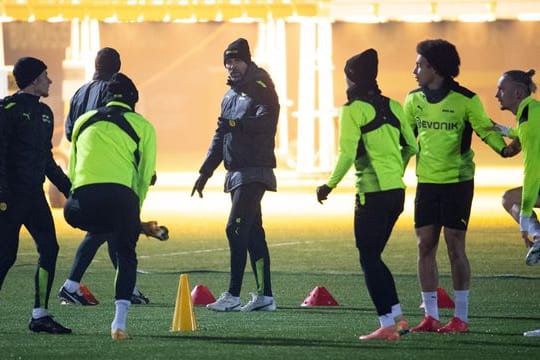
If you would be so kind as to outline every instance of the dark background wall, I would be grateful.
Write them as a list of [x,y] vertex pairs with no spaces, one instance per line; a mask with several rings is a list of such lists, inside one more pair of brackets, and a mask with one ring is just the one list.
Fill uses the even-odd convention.
[[[241,36],[251,42],[253,52],[257,38],[257,26],[252,24],[212,23],[184,24],[155,23],[135,23],[131,24],[100,24],[101,45],[118,48],[122,56],[122,70],[134,80],[140,91],[140,101],[136,109],[156,125],[159,140],[158,166],[160,170],[196,170],[204,156],[216,123],[221,97],[226,89],[222,53],[228,43]],[[494,96],[499,75],[504,71],[515,68],[526,70],[533,68],[540,70],[538,60],[540,53],[540,27],[534,22],[499,21],[477,24],[450,22],[419,24],[404,23],[362,24],[335,23],[333,27],[334,98],[336,107],[345,102],[345,84],[342,66],[348,57],[369,47],[377,48],[380,57],[379,84],[385,94],[402,101],[409,90],[416,87],[412,72],[416,57],[415,48],[417,42],[427,38],[446,38],[457,46],[462,59],[461,73],[457,80],[480,95],[492,117],[498,121],[513,124],[512,114],[501,112]],[[38,56],[47,62],[53,83],[50,97],[46,100],[54,110],[59,125],[63,121],[66,107],[62,100],[72,94],[62,94],[62,81],[65,74],[61,67],[69,41],[70,23],[53,24],[40,22],[30,23],[15,22],[4,24],[4,39],[7,64],[13,64],[19,56]],[[291,139],[296,137],[294,112],[297,108],[299,28],[298,24],[287,24],[288,97],[290,106],[283,110],[289,112]],[[474,144],[480,165],[508,165],[508,161],[500,160],[476,140]]]

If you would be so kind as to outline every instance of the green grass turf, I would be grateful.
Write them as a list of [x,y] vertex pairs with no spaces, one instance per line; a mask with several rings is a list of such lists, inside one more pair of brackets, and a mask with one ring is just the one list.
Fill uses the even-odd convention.
[[[138,285],[151,300],[150,306],[131,306],[128,322],[129,341],[118,343],[111,341],[109,330],[114,313],[113,292],[114,273],[103,246],[83,280],[102,303],[97,307],[60,306],[55,294],[68,273],[75,249],[84,234],[65,226],[60,211],[55,211],[61,248],[50,308],[56,319],[74,330],[73,335],[63,336],[30,333],[26,328],[33,302],[33,275],[36,259],[34,244],[23,230],[17,263],[11,270],[0,293],[0,359],[316,359],[537,359],[540,348],[540,338],[523,338],[522,332],[540,327],[540,268],[525,266],[523,260],[525,252],[515,225],[503,217],[476,216],[472,220],[467,245],[473,273],[470,300],[470,333],[451,335],[427,334],[409,334],[397,342],[360,342],[357,337],[378,328],[378,322],[360,271],[352,234],[352,216],[266,216],[265,223],[272,259],[273,285],[279,310],[273,313],[214,313],[200,307],[194,308],[199,330],[192,332],[170,332],[180,274],[188,273],[190,285],[205,284],[217,297],[228,285],[228,250],[223,228],[225,217],[183,213],[182,219],[175,214],[149,214],[170,226],[171,240],[162,243],[141,237],[138,247],[139,265]],[[423,315],[415,271],[416,243],[410,217],[404,216],[398,224],[383,257],[394,274],[404,312],[412,326],[420,321]],[[325,286],[340,304],[336,307],[302,308],[300,304],[315,286]],[[440,285],[452,295],[452,288],[443,240],[439,250]],[[245,301],[255,285],[248,264],[242,296]],[[441,310],[442,321],[453,315],[450,310]]]

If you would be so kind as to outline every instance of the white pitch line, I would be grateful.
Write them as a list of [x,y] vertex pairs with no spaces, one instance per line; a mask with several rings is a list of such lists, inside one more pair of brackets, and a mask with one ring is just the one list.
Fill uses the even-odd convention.
[[[216,248],[214,249],[196,250],[190,251],[186,251],[171,253],[164,254],[148,255],[137,256],[138,259],[145,259],[157,257],[165,257],[172,256],[185,255],[205,253],[209,253],[223,251],[228,251],[230,248]],[[292,242],[280,243],[269,245],[270,248],[277,247],[290,246],[304,244],[308,244],[312,241],[300,241],[298,242]]]

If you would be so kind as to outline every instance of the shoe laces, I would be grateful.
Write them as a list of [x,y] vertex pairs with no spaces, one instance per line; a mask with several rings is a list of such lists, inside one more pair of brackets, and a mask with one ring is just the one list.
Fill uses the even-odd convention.
[[232,296],[233,297],[229,292],[223,292],[219,297],[217,300],[218,301],[227,301],[232,300]]
[[247,303],[250,304],[256,303],[259,297],[259,295],[257,293],[251,292],[248,294],[251,296],[251,300]]

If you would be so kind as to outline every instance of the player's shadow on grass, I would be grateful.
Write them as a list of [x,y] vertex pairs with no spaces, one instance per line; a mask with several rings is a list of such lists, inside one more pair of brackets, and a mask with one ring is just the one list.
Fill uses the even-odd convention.
[[[509,343],[502,343],[495,339],[492,341],[487,341],[475,339],[473,340],[466,338],[472,335],[480,335],[483,333],[472,333],[466,334],[439,334],[435,335],[441,339],[453,337],[453,342],[445,344],[438,340],[434,344],[426,343],[426,339],[434,334],[409,334],[402,337],[399,341],[391,342],[385,341],[363,342],[358,339],[358,335],[352,334],[346,336],[346,340],[336,341],[319,339],[291,338],[243,337],[233,336],[229,337],[217,336],[209,336],[197,334],[188,334],[161,336],[154,336],[163,339],[172,339],[184,341],[193,341],[221,343],[231,345],[255,346],[282,347],[297,347],[347,349],[367,348],[374,349],[392,349],[396,346],[406,346],[409,350],[413,348],[417,351],[432,351],[436,349],[438,351],[455,351],[455,340],[460,344],[474,346],[483,346],[487,348],[496,348],[500,347],[508,350]],[[510,347],[528,348],[533,347],[540,348],[540,344],[535,344],[515,343]]]
[[392,342],[376,343],[372,342],[370,343],[360,342],[355,335],[351,335],[349,341],[333,341],[318,339],[284,338],[252,337],[231,337],[209,336],[202,336],[198,335],[194,336],[179,336],[172,335],[168,336],[156,336],[160,338],[166,338],[190,341],[195,341],[208,342],[208,341],[221,343],[223,344],[263,346],[301,347],[318,348],[346,348],[353,349],[361,347],[362,348],[388,348],[388,344],[392,344]]
[[470,318],[475,319],[494,319],[515,320],[529,320],[534,321],[540,323],[540,317],[536,317],[528,315],[520,316],[511,316],[491,315],[475,315],[473,316],[469,316]]

